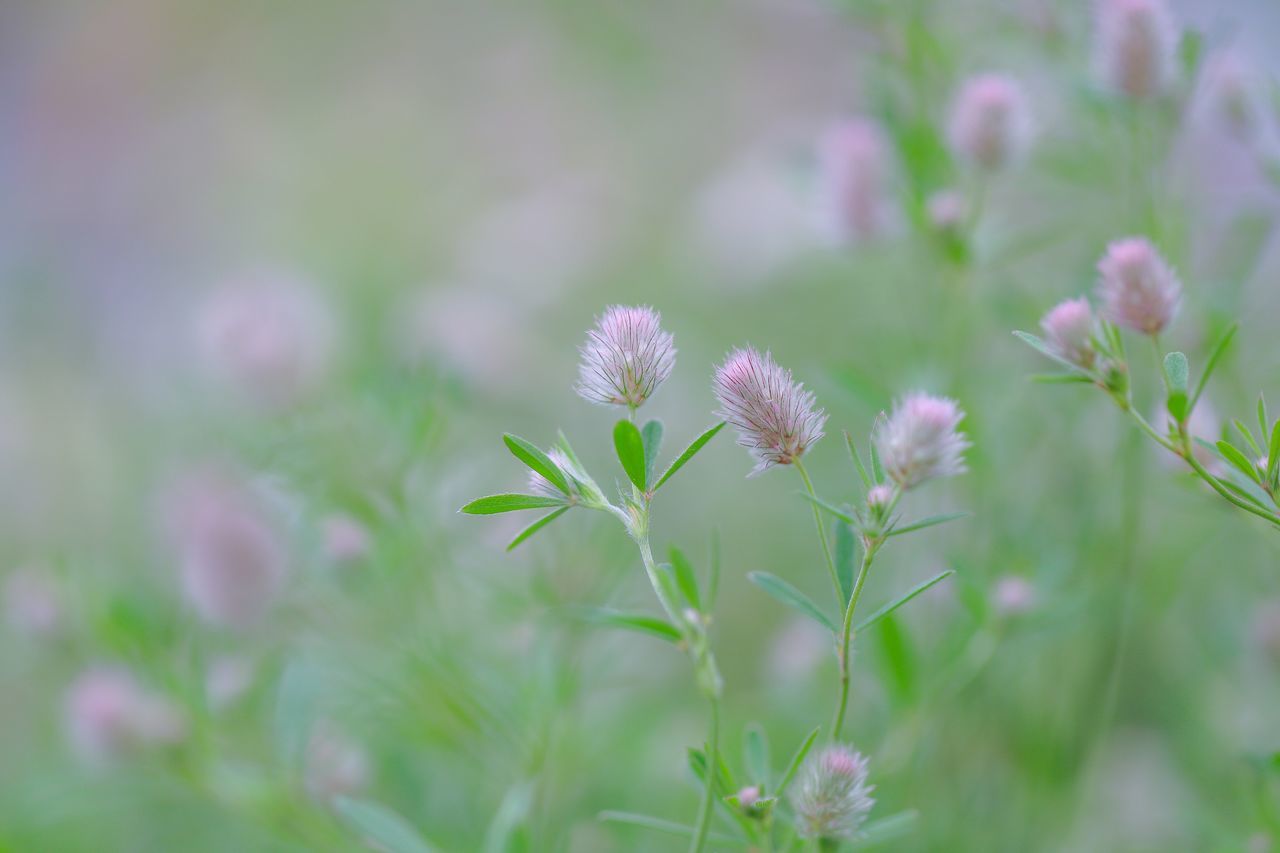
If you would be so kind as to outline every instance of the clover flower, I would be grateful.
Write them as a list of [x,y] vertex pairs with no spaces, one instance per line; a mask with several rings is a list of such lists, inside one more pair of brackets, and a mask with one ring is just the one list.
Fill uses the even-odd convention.
[[631,409],[637,408],[650,398],[672,372],[676,354],[672,336],[661,328],[659,313],[650,307],[610,306],[601,316],[582,347],[577,393],[589,401],[606,405],[626,406]]
[[998,171],[1021,157],[1030,139],[1030,120],[1026,98],[1020,84],[1012,78],[1002,74],[983,74],[971,78],[965,82],[955,97],[951,111],[948,132],[951,148],[961,159],[984,171]]
[[956,475],[965,471],[963,452],[971,443],[956,429],[965,415],[955,401],[918,392],[908,395],[898,402],[890,416],[878,422],[875,434],[876,446],[886,473],[902,488],[909,489],[931,479]]
[[1046,313],[1040,322],[1050,348],[1064,359],[1078,366],[1086,368],[1092,365],[1095,355],[1093,344],[1094,317],[1088,299],[1081,297],[1062,301]]
[[868,784],[868,761],[860,754],[845,746],[837,744],[808,759],[793,800],[801,837],[837,840],[854,838],[876,801],[870,796],[875,787]]
[[1142,333],[1154,335],[1163,331],[1174,320],[1181,298],[1181,285],[1174,271],[1149,241],[1138,236],[1112,242],[1098,265],[1099,278],[1096,291],[1101,305],[1101,313],[1110,322]]
[[1096,27],[1096,60],[1103,82],[1113,91],[1135,99],[1150,98],[1160,94],[1169,86],[1174,70],[1174,51],[1177,33],[1165,0],[1101,0],[1097,8]]
[[718,415],[736,428],[739,434],[738,443],[749,451],[756,461],[753,476],[773,466],[795,463],[822,435],[826,417],[824,411],[816,408],[814,395],[793,379],[791,373],[775,363],[769,353],[761,354],[751,347],[733,350],[714,374],[713,390],[720,405]]

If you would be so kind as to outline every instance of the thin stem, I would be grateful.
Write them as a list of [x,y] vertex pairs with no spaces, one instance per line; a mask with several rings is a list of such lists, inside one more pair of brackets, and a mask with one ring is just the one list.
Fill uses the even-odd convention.
[[690,845],[690,853],[701,853],[705,846],[710,826],[715,799],[715,782],[719,759],[718,752],[719,702],[717,695],[709,695],[710,713],[705,772],[705,787],[694,835]]
[[[837,601],[843,599],[843,594],[838,574],[829,544],[821,512],[817,504],[810,501],[817,530]],[[792,462],[802,478],[808,495],[812,498],[817,498],[812,482],[805,468],[798,458]]]
[[1225,499],[1237,506],[1268,521],[1273,525],[1280,526],[1280,515],[1276,515],[1237,496],[1221,485],[1216,478],[1211,474],[1196,460],[1194,452],[1188,448],[1185,452],[1178,452],[1195,471],[1202,478]]
[[848,702],[850,678],[850,648],[853,635],[853,615],[861,595],[864,583],[874,556],[882,540],[878,540],[873,544],[865,548],[851,596],[844,613],[842,632],[837,652],[840,670],[840,683],[838,704],[832,727],[832,741],[839,741]]

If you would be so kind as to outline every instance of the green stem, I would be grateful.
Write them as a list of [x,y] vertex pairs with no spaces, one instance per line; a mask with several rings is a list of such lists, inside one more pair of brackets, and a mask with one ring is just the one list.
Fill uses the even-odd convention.
[[837,650],[840,673],[840,683],[838,704],[832,727],[831,735],[832,741],[839,741],[847,708],[850,682],[850,649],[853,636],[853,615],[861,594],[871,563],[883,540],[875,540],[864,548],[863,556],[849,601],[845,609],[840,642]]
[[701,853],[705,846],[711,822],[715,798],[715,782],[719,762],[718,749],[719,707],[718,695],[709,695],[710,712],[705,773],[706,777],[704,791],[694,835],[690,845],[690,853]]
[[[810,501],[815,523],[823,552],[835,593],[838,602],[843,598],[843,594],[833,556],[829,544],[825,526],[820,509],[817,504]],[[802,479],[808,495],[812,498],[817,498],[812,482],[805,468],[798,458],[792,461]]]

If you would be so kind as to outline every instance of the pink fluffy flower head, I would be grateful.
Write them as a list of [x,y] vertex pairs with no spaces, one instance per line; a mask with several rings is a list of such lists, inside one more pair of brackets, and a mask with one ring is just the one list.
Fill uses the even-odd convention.
[[606,405],[626,406],[633,410],[644,403],[669,376],[674,366],[676,351],[673,345],[673,336],[661,329],[659,312],[647,306],[610,306],[601,316],[582,347],[577,392],[588,401]]
[[72,747],[83,760],[91,764],[103,764],[137,747],[174,743],[186,734],[186,723],[179,710],[167,700],[144,691],[127,671],[110,668],[96,668],[82,672],[67,690],[64,709],[68,737]]
[[802,837],[838,840],[855,838],[875,802],[871,795],[875,787],[868,784],[869,763],[864,756],[843,745],[835,744],[807,760],[793,800]]
[[821,142],[820,151],[823,174],[836,225],[841,238],[858,241],[874,238],[882,232],[886,224],[886,188],[889,178],[889,155],[883,132],[874,121],[864,118],[853,118],[836,125],[827,131]]
[[899,401],[890,416],[880,419],[875,432],[875,444],[886,472],[901,488],[910,489],[930,479],[956,475],[965,471],[963,452],[971,444],[957,429],[965,414],[955,401],[918,392],[908,395]]
[[961,159],[982,170],[995,171],[1002,169],[1022,156],[1030,137],[1030,122],[1027,101],[1020,84],[1012,78],[1002,74],[983,74],[968,79],[956,95],[951,111],[948,134],[952,149]]
[[1175,273],[1154,247],[1145,238],[1134,237],[1112,242],[1099,262],[1097,290],[1103,316],[1109,321],[1132,330],[1153,335],[1161,332],[1174,320],[1181,298],[1181,285]]
[[1177,33],[1165,0],[1098,0],[1096,24],[1096,47],[1098,68],[1104,83],[1114,91],[1135,99],[1151,98],[1163,92],[1169,85],[1173,72],[1174,51]]
[[824,411],[816,408],[814,395],[793,379],[791,373],[775,363],[768,352],[762,355],[752,347],[733,350],[714,374],[713,390],[720,405],[717,415],[738,429],[740,445],[746,448],[757,461],[752,476],[774,466],[791,464],[800,458],[822,435],[826,417]]
[[1092,342],[1094,322],[1091,306],[1085,297],[1062,301],[1046,313],[1039,323],[1045,334],[1048,345],[1062,358],[1081,367],[1090,367],[1095,355]]

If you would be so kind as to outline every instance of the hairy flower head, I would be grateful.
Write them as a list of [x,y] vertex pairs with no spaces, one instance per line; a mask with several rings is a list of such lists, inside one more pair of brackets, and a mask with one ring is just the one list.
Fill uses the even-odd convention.
[[1111,243],[1098,265],[1097,295],[1101,303],[1102,314],[1109,321],[1132,330],[1153,335],[1161,332],[1174,320],[1181,298],[1181,285],[1174,271],[1148,240],[1138,237],[1131,237]]
[[1163,92],[1169,85],[1174,69],[1174,54],[1177,32],[1165,0],[1098,0],[1096,21],[1096,61],[1102,81],[1113,91],[1135,99],[1151,98]]
[[968,79],[956,95],[951,110],[948,132],[951,148],[961,159],[982,170],[996,172],[1021,157],[1030,138],[1030,121],[1027,101],[1020,84],[1012,78],[1001,74],[983,74]]
[[826,417],[824,411],[816,408],[814,395],[793,379],[791,373],[775,363],[769,353],[762,354],[750,347],[733,350],[714,374],[713,390],[720,405],[717,415],[736,428],[739,434],[738,443],[749,451],[756,461],[752,474],[757,474],[771,467],[795,463],[822,435]]
[[821,141],[820,152],[823,178],[839,235],[843,239],[861,241],[878,237],[885,227],[887,216],[887,187],[889,180],[889,154],[883,131],[874,120],[858,117],[841,122],[828,130]]
[[851,839],[855,837],[876,801],[870,796],[875,787],[868,784],[868,760],[859,753],[843,745],[836,744],[811,757],[806,762],[793,799],[802,838]]
[[875,441],[885,472],[905,490],[931,479],[959,474],[965,470],[963,452],[971,443],[956,429],[965,415],[954,400],[917,392],[906,396],[897,403],[891,415],[880,420],[875,431]]
[[1081,367],[1091,366],[1095,355],[1092,341],[1094,325],[1094,317],[1088,300],[1082,297],[1061,302],[1044,315],[1040,322],[1041,327],[1045,334],[1048,345],[1062,358]]
[[661,329],[659,312],[647,306],[615,306],[606,309],[580,349],[581,355],[577,393],[589,401],[606,405],[626,406],[634,410],[644,403],[669,376],[674,366],[676,351],[673,345],[673,336]]

